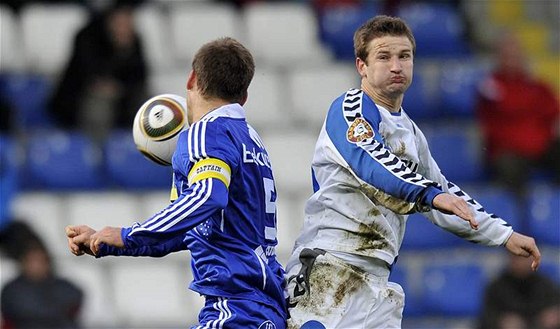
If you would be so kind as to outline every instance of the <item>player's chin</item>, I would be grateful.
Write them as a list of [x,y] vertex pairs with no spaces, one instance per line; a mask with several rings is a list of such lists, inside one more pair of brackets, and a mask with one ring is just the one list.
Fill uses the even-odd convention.
[[409,86],[408,84],[402,83],[394,83],[387,87],[390,94],[397,95],[403,94],[405,93]]

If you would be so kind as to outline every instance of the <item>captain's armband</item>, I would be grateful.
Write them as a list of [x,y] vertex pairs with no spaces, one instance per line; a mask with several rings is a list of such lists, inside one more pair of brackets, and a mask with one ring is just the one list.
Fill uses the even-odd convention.
[[214,178],[218,179],[224,183],[228,187],[229,187],[231,176],[231,170],[228,164],[221,160],[214,158],[209,158],[198,161],[193,167],[188,174],[188,184],[191,185],[196,182],[208,178]]

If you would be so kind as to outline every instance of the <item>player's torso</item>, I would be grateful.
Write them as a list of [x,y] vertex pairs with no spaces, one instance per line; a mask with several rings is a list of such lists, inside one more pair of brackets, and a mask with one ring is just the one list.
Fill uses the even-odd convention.
[[[382,259],[391,264],[397,255],[403,238],[407,216],[393,211],[400,208],[400,200],[392,199],[386,195],[380,196],[380,191],[357,179],[349,165],[341,165],[339,161],[332,161],[335,157],[344,158],[336,149],[327,131],[325,123],[318,139],[312,164],[315,177],[320,188],[306,203],[304,227],[296,244],[357,255]],[[395,115],[380,107],[379,131],[384,144],[413,171],[418,170],[419,164],[418,140],[414,125],[405,114]],[[384,204],[377,202],[384,197]]]
[[[228,190],[228,205],[221,211],[217,212],[187,233],[185,240],[192,255],[194,280],[192,288],[201,293],[211,295],[244,297],[267,303],[276,303],[283,297],[271,298],[270,295],[279,295],[282,289],[280,280],[284,271],[275,259],[276,233],[276,191],[270,163],[266,150],[256,131],[242,118],[219,117],[212,122],[212,126],[219,126],[221,130],[219,139],[208,138],[206,142],[221,143],[229,148],[228,154],[222,156],[222,160],[231,165],[231,179]],[[186,177],[179,177],[183,184],[187,184]],[[256,292],[254,286],[261,287]]]

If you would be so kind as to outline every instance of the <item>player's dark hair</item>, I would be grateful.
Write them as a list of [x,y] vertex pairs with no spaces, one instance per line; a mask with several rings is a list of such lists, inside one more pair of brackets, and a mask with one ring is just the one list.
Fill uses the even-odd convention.
[[209,98],[219,98],[234,103],[242,103],[247,97],[247,91],[254,75],[255,67],[254,60],[249,50],[236,40],[232,38],[224,37],[207,43],[201,47],[194,57],[192,64],[193,71],[196,73],[198,88],[203,96]]
[[411,30],[404,20],[400,18],[383,15],[378,15],[370,19],[357,29],[354,35],[354,46],[355,56],[366,62],[369,52],[369,43],[374,39],[386,36],[406,36],[410,41],[412,45],[413,54],[415,53],[416,47],[415,39]]

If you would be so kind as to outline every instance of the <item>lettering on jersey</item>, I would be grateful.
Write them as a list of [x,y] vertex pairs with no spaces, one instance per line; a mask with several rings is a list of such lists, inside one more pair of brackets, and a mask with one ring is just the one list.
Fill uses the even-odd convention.
[[358,117],[352,123],[349,127],[347,131],[347,138],[349,142],[355,143],[359,143],[370,138],[374,137],[374,132],[371,126],[367,121],[362,118]]
[[246,163],[254,163],[260,166],[271,168],[271,165],[269,157],[266,153],[262,151],[258,151],[253,147],[249,148],[244,143],[242,144],[243,150],[243,162]]
[[231,176],[231,172],[230,167],[226,163],[221,160],[213,158],[207,158],[209,159],[204,159],[197,162],[190,171],[188,175],[188,181],[189,185],[201,180],[209,178],[214,178],[218,179],[224,183],[228,188],[230,182]]

